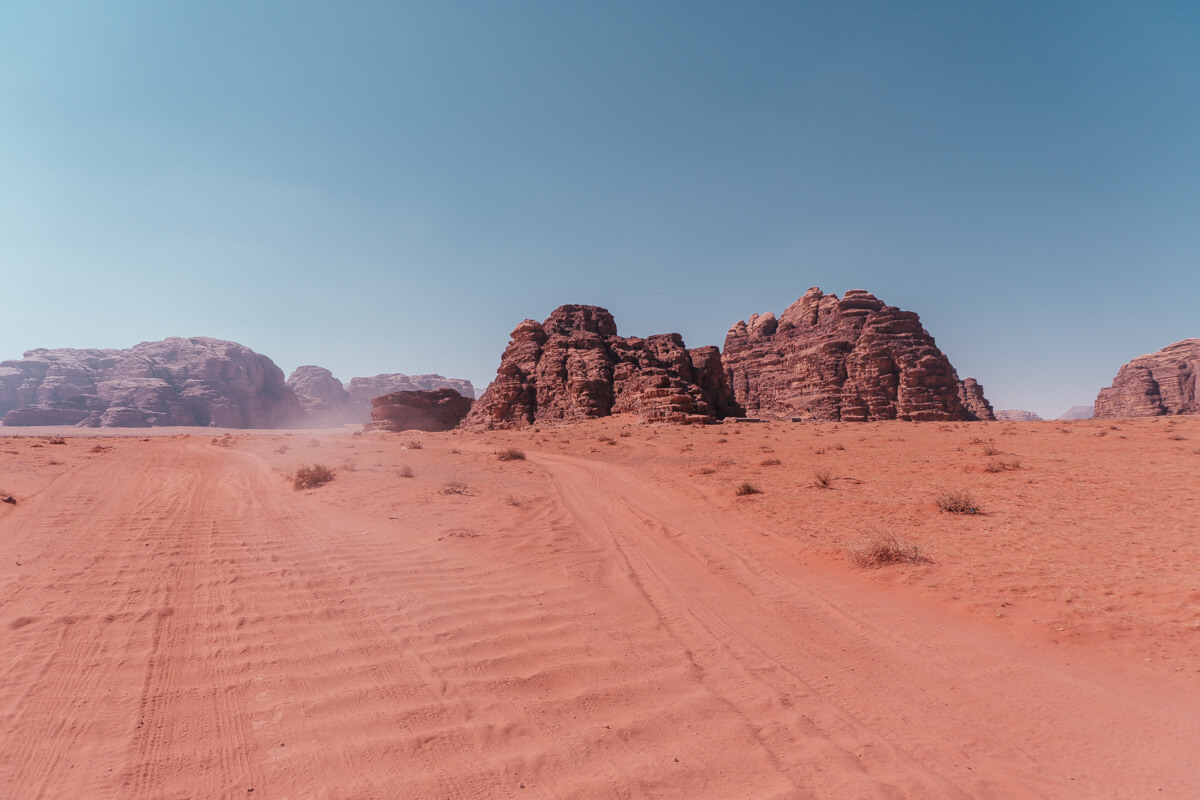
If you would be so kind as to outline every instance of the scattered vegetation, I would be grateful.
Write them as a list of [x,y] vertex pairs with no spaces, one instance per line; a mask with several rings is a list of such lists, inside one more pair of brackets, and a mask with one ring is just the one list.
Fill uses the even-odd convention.
[[936,498],[935,502],[939,509],[947,513],[962,514],[977,514],[982,511],[982,507],[967,490],[950,490],[944,492]]
[[1011,470],[1015,470],[1020,469],[1020,460],[1015,458],[1009,459],[991,458],[985,466],[985,471],[989,473],[996,473]]
[[327,465],[315,463],[311,465],[299,467],[292,477],[293,486],[295,490],[315,488],[334,480],[336,474]]
[[102,445],[97,444],[87,452],[94,453],[102,453],[107,452],[108,448]]
[[991,457],[1000,455],[1003,452],[994,446],[989,444],[983,448],[982,453],[983,455]]
[[628,438],[632,436],[631,432],[627,431],[623,431],[618,434],[620,438]]
[[450,495],[464,495],[468,494],[468,486],[464,483],[455,479],[444,484],[442,491],[443,494]]
[[423,442],[418,439],[410,439],[406,444],[406,448],[412,450],[419,450],[423,449]]
[[828,489],[832,488],[836,477],[830,470],[822,470],[814,473],[812,485],[816,488],[824,489]]
[[288,453],[290,448],[287,444],[285,444],[280,446],[275,449],[275,453],[280,455]]
[[782,464],[781,460],[777,458],[769,458],[761,461],[761,466],[777,466]]
[[705,466],[698,470],[699,474],[706,475],[710,475],[716,473],[716,468],[709,466]]
[[514,447],[510,447],[501,451],[497,455],[498,460],[503,461],[526,460],[526,455],[524,451]]
[[524,501],[512,494],[509,494],[506,498],[506,504],[512,507],[523,507]]
[[914,543],[904,541],[892,533],[877,532],[860,539],[849,546],[848,550],[851,561],[861,568],[877,568],[894,564],[924,564],[933,563],[931,558],[923,553],[920,546]]
[[397,470],[397,476],[404,478],[414,478],[414,473],[412,467],[409,465],[404,465]]
[[49,439],[48,438],[47,442],[52,445],[66,445],[67,443],[64,437],[53,437]]
[[758,487],[748,482],[743,482],[736,487],[735,492],[736,496],[745,496],[757,494],[761,494],[762,492]]

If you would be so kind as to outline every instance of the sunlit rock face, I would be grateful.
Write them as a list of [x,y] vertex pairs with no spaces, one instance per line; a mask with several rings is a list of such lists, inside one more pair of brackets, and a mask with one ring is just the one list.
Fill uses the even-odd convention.
[[1200,339],[1191,338],[1179,341],[1153,353],[1137,357],[1120,368],[1110,387],[1101,389],[1094,405],[1096,418],[1136,417],[1200,413],[1200,399],[1197,395],[1197,376],[1200,372]]

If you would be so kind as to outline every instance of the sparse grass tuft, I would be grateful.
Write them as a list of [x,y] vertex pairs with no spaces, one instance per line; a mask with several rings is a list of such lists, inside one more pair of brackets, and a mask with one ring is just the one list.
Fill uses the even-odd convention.
[[328,466],[318,463],[308,466],[302,466],[296,470],[292,477],[293,486],[295,490],[300,490],[318,487],[335,479],[335,473]]
[[419,450],[423,449],[423,442],[418,439],[410,439],[406,444],[406,448],[412,450]]
[[503,461],[526,460],[526,455],[524,451],[514,447],[510,447],[497,453],[498,460]]
[[994,458],[989,460],[985,466],[985,471],[989,473],[996,473],[1011,470],[1015,470],[1020,469],[1020,461],[1017,459],[1004,459]]
[[814,473],[812,487],[823,489],[828,489],[832,488],[836,477],[830,470],[822,470]]
[[52,445],[63,445],[67,444],[65,438],[61,437],[53,437],[47,440],[47,442]]
[[965,490],[950,490],[944,492],[936,498],[935,502],[940,510],[948,513],[963,514],[979,514],[982,510],[982,506]]
[[622,431],[617,435],[621,438],[628,438],[632,436],[631,432],[627,431]]
[[782,464],[781,460],[776,458],[769,458],[761,461],[761,466],[777,466]]
[[924,564],[933,563],[931,558],[924,554],[918,544],[904,541],[894,534],[878,532],[864,537],[850,545],[848,549],[849,556],[853,563],[862,568],[878,568],[893,564]]
[[698,470],[699,474],[704,475],[710,475],[716,473],[716,468],[709,466],[705,466]]
[[414,478],[414,473],[412,467],[409,465],[404,465],[397,470],[397,476],[404,478]]
[[983,448],[982,453],[983,455],[991,457],[1000,455],[1002,451],[994,446],[989,444]]
[[519,508],[524,506],[524,501],[512,494],[509,494],[506,498],[506,504],[510,506]]
[[443,494],[450,495],[464,495],[468,494],[468,485],[455,479],[444,484],[442,491]]
[[754,485],[748,482],[743,482],[736,487],[735,492],[736,496],[746,496],[763,493],[760,489]]
[[616,443],[614,439],[609,436],[604,435],[597,437],[597,441],[610,445],[615,445]]

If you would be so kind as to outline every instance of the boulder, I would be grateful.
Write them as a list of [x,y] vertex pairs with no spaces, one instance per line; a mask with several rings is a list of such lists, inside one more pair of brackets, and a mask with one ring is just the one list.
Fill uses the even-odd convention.
[[345,422],[366,422],[371,420],[373,399],[387,394],[403,391],[430,391],[446,388],[453,389],[461,395],[472,400],[475,396],[474,388],[469,380],[444,377],[436,374],[409,375],[396,373],[394,374],[381,374],[369,377],[355,377],[350,380],[347,390],[349,397],[348,415]]
[[850,290],[840,299],[814,287],[776,318],[773,313],[755,314],[729,329],[721,356],[735,402],[751,417],[787,417],[821,421],[914,420],[958,420],[995,419],[981,388],[972,378],[963,382],[915,313],[888,306],[866,291]]
[[1120,368],[1110,387],[1101,389],[1094,405],[1095,418],[1138,417],[1200,413],[1200,399],[1197,395],[1197,376],[1200,372],[1200,339],[1191,338],[1174,343],[1154,353],[1139,356]]
[[376,429],[393,431],[416,430],[433,432],[450,430],[457,427],[470,410],[473,400],[462,395],[454,389],[445,388],[434,390],[400,391],[372,399],[372,422],[368,427]]
[[270,359],[236,343],[203,337],[174,338],[142,343],[125,350],[71,349],[38,349],[27,352],[22,359],[0,362],[0,425],[73,425],[97,427],[128,427],[193,425],[238,428],[271,428],[293,426],[303,418],[299,402],[284,381],[283,374]]

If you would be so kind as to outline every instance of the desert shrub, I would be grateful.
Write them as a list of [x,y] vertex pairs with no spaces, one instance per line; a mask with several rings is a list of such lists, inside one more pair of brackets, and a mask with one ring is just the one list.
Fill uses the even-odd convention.
[[341,469],[348,472],[355,472],[357,468],[355,460],[350,458],[345,458],[341,466]]
[[455,479],[444,484],[442,491],[443,494],[450,495],[463,495],[468,494],[468,486],[464,483]]
[[320,447],[320,442],[318,439],[314,438],[309,440],[308,445],[310,447]]
[[761,461],[761,466],[777,466],[782,463],[780,459],[774,458],[769,458]]
[[525,452],[515,447],[510,447],[501,451],[497,455],[498,460],[503,461],[525,460],[526,456]]
[[822,470],[814,473],[812,485],[816,488],[824,489],[828,489],[832,488],[833,484],[837,477],[829,470]]
[[295,490],[299,490],[318,487],[333,480],[335,476],[334,471],[324,464],[316,463],[309,466],[302,466],[296,470],[292,477],[293,486]]
[[736,496],[747,496],[762,493],[760,489],[754,485],[748,482],[743,482],[736,487],[735,492]]
[[935,502],[939,509],[947,513],[964,514],[976,514],[982,512],[982,507],[967,490],[950,490],[944,492],[936,498]]
[[994,458],[989,460],[985,466],[985,471],[989,473],[996,473],[1009,470],[1015,470],[1020,468],[1020,461],[1017,459],[1004,459]]
[[53,437],[47,440],[49,444],[54,445],[63,445],[67,444],[65,438],[61,437]]
[[978,436],[974,436],[969,438],[969,444],[976,445],[987,444],[989,440]]
[[597,437],[596,441],[608,444],[615,444],[615,440],[609,436],[603,435],[598,437]]
[[412,467],[408,465],[404,465],[397,470],[397,476],[404,478],[414,478],[414,473]]
[[632,436],[631,432],[627,431],[623,431],[618,434],[620,438],[628,438]]
[[989,444],[982,449],[982,454],[986,456],[996,456],[1000,455],[1002,451],[994,446]]
[[814,450],[814,454],[819,455],[823,455],[827,452],[825,448],[817,448]]
[[706,475],[710,475],[715,473],[716,469],[710,466],[702,467],[698,470],[699,474]]
[[831,449],[840,451],[844,451],[846,449],[844,444],[838,443],[837,444],[831,445]]
[[290,448],[285,444],[280,446],[275,449],[275,453],[280,455],[288,453]]
[[412,450],[419,450],[423,449],[423,441],[416,439],[411,439],[406,444],[406,448]]
[[932,563],[932,559],[923,553],[919,545],[904,541],[894,534],[878,532],[862,538],[850,545],[848,549],[850,560],[858,566],[864,568],[879,568],[887,565],[904,563],[911,564],[921,564]]
[[97,444],[88,451],[91,453],[102,453],[107,452],[108,448],[102,445]]
[[723,437],[715,440],[715,442],[719,444],[728,443],[728,439]]
[[512,494],[509,494],[506,498],[506,504],[512,507],[523,507],[524,501]]

